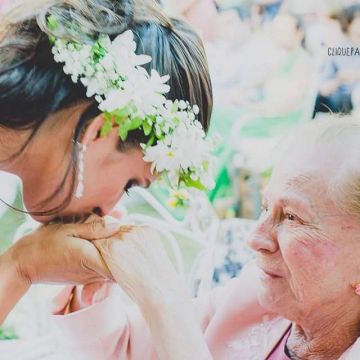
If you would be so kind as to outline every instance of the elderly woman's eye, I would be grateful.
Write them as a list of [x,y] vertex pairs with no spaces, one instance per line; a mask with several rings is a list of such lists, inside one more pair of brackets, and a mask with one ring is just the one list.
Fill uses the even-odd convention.
[[269,211],[269,209],[267,205],[262,205],[261,208],[260,218],[264,218],[266,215],[267,217],[267,215]]
[[286,220],[293,221],[297,220],[296,219],[296,216],[290,213],[286,213],[285,216]]

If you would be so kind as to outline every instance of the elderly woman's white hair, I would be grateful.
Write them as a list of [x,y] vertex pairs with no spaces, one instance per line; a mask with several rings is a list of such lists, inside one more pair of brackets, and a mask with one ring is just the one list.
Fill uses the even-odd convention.
[[349,153],[345,160],[337,170],[336,176],[330,179],[328,186],[328,193],[329,197],[334,199],[343,209],[354,215],[360,215],[360,114],[346,115],[332,114],[323,118],[315,120],[300,127],[288,136],[280,146],[278,152],[280,155],[276,162],[281,161],[282,157],[286,154],[288,149],[295,146],[306,146],[306,148],[320,149],[320,147],[325,146],[333,147],[334,144],[343,145],[343,149]]

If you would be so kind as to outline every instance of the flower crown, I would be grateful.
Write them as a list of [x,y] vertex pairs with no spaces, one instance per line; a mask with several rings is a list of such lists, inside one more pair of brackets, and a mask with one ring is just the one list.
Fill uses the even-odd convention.
[[[199,107],[190,105],[187,101],[180,100],[172,101],[166,99],[165,94],[170,91],[170,86],[166,84],[170,76],[161,76],[154,68],[149,74],[143,66],[152,60],[150,56],[136,54],[136,45],[132,31],[128,30],[116,37],[112,42],[108,35],[102,35],[92,44],[84,44],[60,38],[50,37],[53,46],[52,51],[56,62],[64,64],[63,70],[76,84],[79,80],[87,89],[86,97],[94,97],[99,104],[99,108],[104,114],[105,121],[101,131],[102,136],[109,134],[115,124],[118,128],[119,135],[122,141],[126,140],[129,132],[138,129],[142,130],[148,140],[146,144],[141,144],[144,154],[144,161],[152,163],[151,171],[166,175],[172,187],[176,189],[183,187],[196,188],[202,190],[212,189],[214,185],[212,173],[213,152],[215,144],[214,139],[207,139],[201,123],[195,118],[199,113]],[[58,26],[56,21],[51,15],[48,19],[49,28],[53,30]]]

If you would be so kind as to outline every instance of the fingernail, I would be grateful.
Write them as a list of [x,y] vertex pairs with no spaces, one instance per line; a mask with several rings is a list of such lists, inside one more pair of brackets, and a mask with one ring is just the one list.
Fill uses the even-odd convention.
[[118,222],[120,221],[116,219],[111,216],[105,216],[104,219],[105,223],[105,227],[107,231],[115,231],[119,230],[121,226],[121,222]]

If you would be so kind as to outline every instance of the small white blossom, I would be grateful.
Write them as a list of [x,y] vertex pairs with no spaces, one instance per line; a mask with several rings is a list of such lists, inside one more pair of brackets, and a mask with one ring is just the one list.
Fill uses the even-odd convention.
[[207,139],[201,124],[196,118],[200,110],[197,105],[191,106],[188,101],[180,100],[173,101],[166,99],[165,95],[170,91],[170,87],[167,83],[170,79],[169,75],[162,76],[154,69],[149,73],[141,66],[151,61],[151,56],[135,54],[137,46],[134,40],[134,34],[130,30],[120,34],[112,42],[108,36],[101,36],[94,46],[80,44],[60,39],[56,40],[52,49],[55,61],[63,64],[63,70],[75,83],[79,81],[86,87],[88,97],[94,97],[98,103],[101,111],[111,113],[124,108],[130,105],[134,116],[146,119],[147,129],[151,128],[151,134],[156,135],[159,140],[152,147],[142,143],[144,154],[144,160],[152,163],[151,168],[152,172],[165,173],[172,186],[177,187],[181,181],[185,183],[196,183],[199,187],[212,188],[214,184],[212,173],[213,156],[211,154],[214,148],[215,140]]

